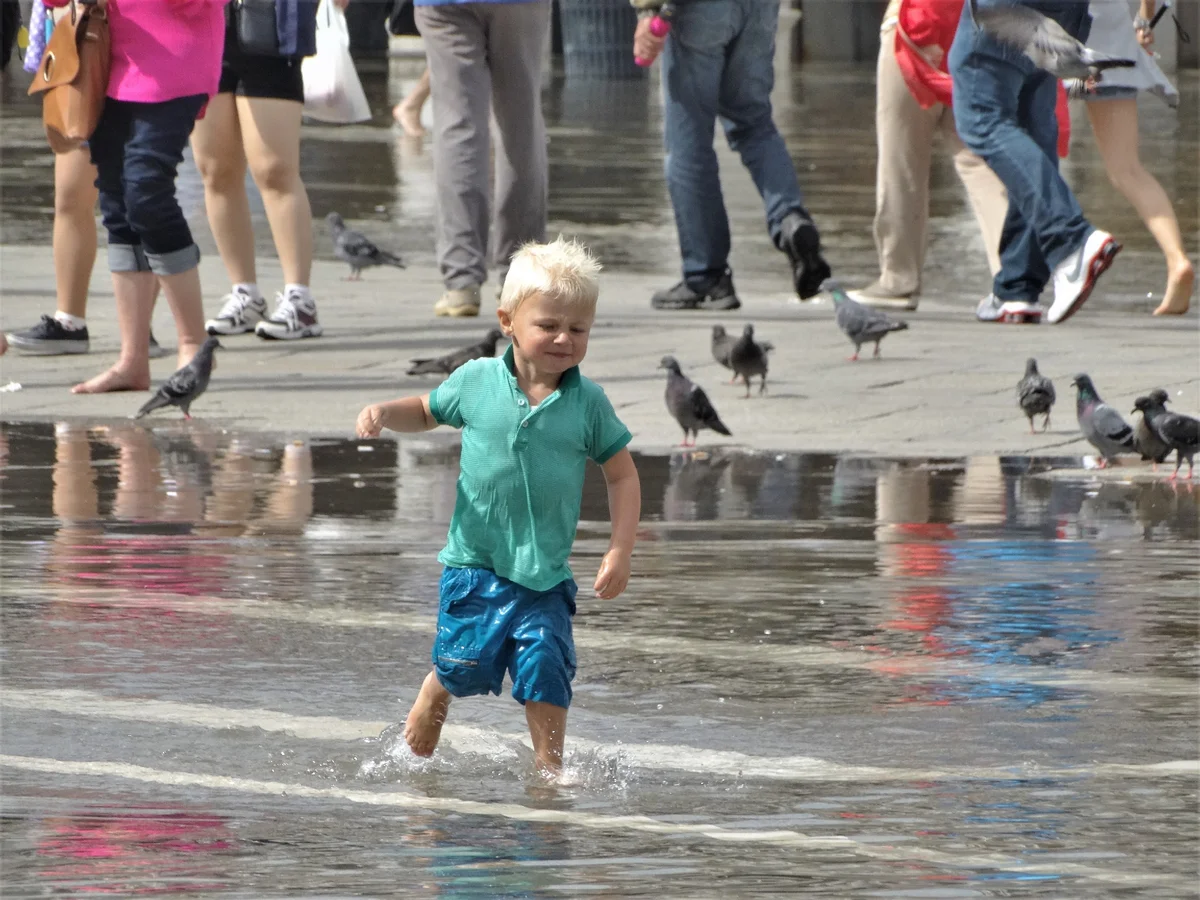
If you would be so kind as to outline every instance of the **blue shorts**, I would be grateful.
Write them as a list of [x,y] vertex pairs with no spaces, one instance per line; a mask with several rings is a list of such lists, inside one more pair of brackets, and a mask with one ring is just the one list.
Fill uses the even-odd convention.
[[522,704],[531,700],[568,708],[572,697],[571,682],[577,670],[571,620],[575,610],[576,583],[568,578],[546,592],[533,591],[483,568],[446,567],[441,578],[438,623],[432,658],[439,681],[455,698],[501,692],[506,670],[512,680],[512,697]]

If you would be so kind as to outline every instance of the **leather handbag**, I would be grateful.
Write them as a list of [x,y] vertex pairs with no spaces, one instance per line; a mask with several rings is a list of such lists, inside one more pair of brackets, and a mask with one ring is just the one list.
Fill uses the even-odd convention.
[[71,0],[69,13],[58,21],[46,46],[45,52],[28,91],[29,95],[43,94],[43,123],[49,144],[55,153],[64,153],[76,149],[90,138],[98,125],[105,101],[111,61],[109,23],[105,11],[94,3],[81,3]]
[[228,9],[232,18],[239,46],[244,55],[280,57],[280,47],[277,24],[275,0],[233,0]]

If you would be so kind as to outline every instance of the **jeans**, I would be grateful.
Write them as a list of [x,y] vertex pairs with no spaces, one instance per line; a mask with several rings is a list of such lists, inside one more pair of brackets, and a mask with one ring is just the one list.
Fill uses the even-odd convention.
[[160,276],[186,272],[199,264],[200,254],[175,195],[176,172],[196,118],[207,99],[203,94],[154,103],[144,103],[107,99],[97,129],[89,141],[90,154],[99,174],[96,181],[103,223],[108,233],[108,257],[111,272],[151,271]]
[[707,286],[726,271],[731,239],[719,178],[718,160],[713,145],[715,120],[719,117],[730,148],[739,153],[763,200],[769,231],[778,248],[780,222],[791,212],[804,212],[803,201],[791,157],[773,121],[770,97],[774,82],[774,54],[780,0],[695,0],[678,5],[663,55],[665,170],[677,226],[685,280],[694,286]]
[[[947,62],[953,79],[955,124],[959,135],[968,148],[984,159],[1006,187],[1009,203],[1000,242],[1001,269],[994,277],[993,292],[998,299],[1036,301],[1049,281],[1053,268],[1081,247],[1092,229],[1058,170],[1056,105],[1057,83],[1050,74],[1036,67],[1023,52],[1003,45],[976,27],[967,3]],[[1061,13],[1064,26],[1074,33],[1086,30],[1086,4],[1076,4]]]

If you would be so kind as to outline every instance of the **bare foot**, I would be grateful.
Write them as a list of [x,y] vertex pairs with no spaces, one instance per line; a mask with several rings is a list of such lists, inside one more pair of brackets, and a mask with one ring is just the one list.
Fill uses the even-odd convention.
[[393,108],[393,118],[401,127],[406,135],[410,137],[418,137],[423,136],[427,133],[420,121],[421,107],[408,106],[403,100]]
[[1195,275],[1194,270],[1190,262],[1185,260],[1182,264],[1175,268],[1170,272],[1163,301],[1154,312],[1154,316],[1169,315],[1180,315],[1186,313],[1190,306],[1190,300],[1195,284]]
[[414,755],[422,757],[432,756],[440,739],[440,735],[449,707],[451,696],[439,682],[435,673],[431,671],[427,676],[405,722],[404,737]]
[[75,385],[70,391],[75,394],[91,394],[124,391],[144,391],[150,389],[150,377],[148,367],[136,373],[128,371],[117,366],[113,367],[85,382]]

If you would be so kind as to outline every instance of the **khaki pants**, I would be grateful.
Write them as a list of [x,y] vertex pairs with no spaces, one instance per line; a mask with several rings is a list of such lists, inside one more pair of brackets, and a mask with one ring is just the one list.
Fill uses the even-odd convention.
[[892,294],[907,295],[919,291],[927,240],[930,167],[935,136],[940,131],[954,155],[955,168],[964,184],[985,243],[989,266],[993,275],[1000,269],[999,242],[1008,206],[1005,188],[983,160],[965,147],[956,133],[952,109],[938,104],[923,110],[910,92],[894,56],[895,28],[892,24],[883,30],[877,68],[877,96],[876,121],[878,153],[874,233],[880,268],[879,287]]

